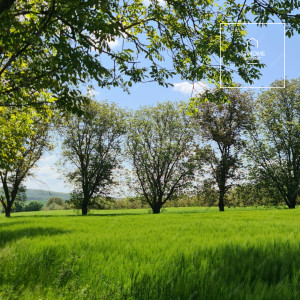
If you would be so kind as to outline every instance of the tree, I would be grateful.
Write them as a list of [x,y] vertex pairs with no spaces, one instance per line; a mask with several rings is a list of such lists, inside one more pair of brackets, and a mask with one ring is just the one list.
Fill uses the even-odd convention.
[[[174,74],[174,70],[187,80],[195,81],[207,78],[219,82],[219,65],[212,63],[214,57],[219,58],[219,33],[220,23],[247,23],[251,22],[266,23],[276,17],[287,24],[287,35],[292,35],[294,31],[299,32],[299,16],[291,14],[299,7],[298,1],[278,1],[268,5],[261,1],[254,0],[247,4],[242,5],[234,1],[228,1],[221,6],[210,0],[191,0],[187,1],[167,0],[163,6],[156,0],[151,0],[148,6],[142,0],[128,1],[110,0],[91,0],[87,1],[75,0],[18,1],[14,0],[0,0],[0,91],[1,105],[37,105],[41,99],[28,100],[20,95],[50,91],[58,106],[67,109],[75,109],[83,101],[79,89],[80,84],[92,79],[101,87],[117,86],[130,87],[134,82],[147,81],[156,81],[160,84],[168,86],[167,79]],[[239,73],[246,82],[258,77],[260,64],[249,66],[245,60],[233,51],[245,52],[246,48],[244,26],[228,25],[224,33],[224,50],[222,55],[225,65],[235,64]],[[166,70],[162,62],[167,51],[172,55],[173,66]],[[222,82],[230,84],[232,75],[229,69],[224,68]],[[114,50],[110,44],[116,40],[125,41],[120,50]],[[139,64],[141,56],[147,60],[143,65]]]
[[[198,102],[197,110],[195,114],[195,120],[203,138],[205,141],[212,143],[210,161],[212,175],[218,187],[219,199],[218,207],[220,211],[224,211],[224,198],[228,190],[231,186],[233,180],[237,178],[237,171],[240,167],[241,159],[239,154],[245,145],[243,138],[243,133],[252,128],[253,118],[252,114],[253,102],[252,94],[248,92],[241,92],[238,88],[224,91],[225,102],[220,104],[207,102]],[[218,99],[218,102],[222,102],[222,99]],[[216,95],[220,95],[217,91]]]
[[97,196],[100,196],[106,193],[108,188],[113,182],[113,171],[119,164],[119,156],[121,149],[121,138],[125,131],[124,111],[113,104],[110,105],[104,102],[100,104],[92,100],[91,103],[85,106],[83,116],[74,115],[67,117],[65,123],[59,130],[63,139],[62,146],[63,150],[62,155],[63,159],[62,163],[66,170],[66,176],[69,182],[74,185],[74,190],[72,194],[71,200],[79,205],[82,211],[82,215],[86,215],[92,199]]
[[[31,170],[46,150],[51,148],[49,140],[49,118],[44,115],[44,113],[37,113],[33,108],[22,108],[21,111],[16,112],[16,109],[9,109],[12,115],[24,114],[26,115],[21,122],[14,117],[11,116],[7,117],[8,111],[7,110],[5,116],[1,115],[0,118],[7,118],[7,128],[13,128],[14,125],[21,128],[24,120],[25,124],[23,125],[27,127],[25,136],[18,135],[11,138],[15,139],[15,144],[19,146],[13,149],[14,156],[13,158],[2,160],[5,162],[0,167],[0,175],[3,191],[3,195],[1,195],[0,200],[5,210],[6,217],[10,217],[10,215],[13,205],[23,188],[22,185],[26,178],[32,175]],[[1,135],[1,140],[5,139],[5,135]],[[16,127],[14,130],[19,131]]]
[[143,195],[145,200],[152,209],[153,213],[160,213],[161,208],[166,202],[175,198],[177,193],[182,193],[185,189],[191,185],[195,175],[198,150],[195,144],[195,132],[190,118],[186,113],[186,109],[181,107],[184,103],[178,104],[167,102],[153,107],[144,107],[134,113],[130,120],[128,125],[127,148],[127,153],[132,163],[134,174],[136,175],[138,187],[137,190],[138,194]]
[[[286,205],[290,208],[295,208],[297,198],[299,194],[300,176],[300,79],[285,80],[285,89],[272,89],[261,94],[258,98],[257,104],[256,125],[256,129],[251,135],[251,141],[249,148],[248,155],[252,163],[252,172],[258,180],[262,180],[269,184],[265,186],[271,191],[275,188],[280,194]],[[282,80],[278,80],[271,85],[276,87],[276,84],[283,84]]]

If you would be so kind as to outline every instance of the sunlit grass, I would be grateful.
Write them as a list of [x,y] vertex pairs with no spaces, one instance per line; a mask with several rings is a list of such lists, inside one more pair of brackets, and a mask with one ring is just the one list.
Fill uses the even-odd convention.
[[71,211],[49,211],[14,214],[10,220],[0,217],[0,299],[241,299],[300,299],[300,210],[268,209],[229,209],[224,213],[218,212],[216,208],[169,208],[160,215],[149,214],[147,209],[142,210],[92,211],[90,216],[82,217]]

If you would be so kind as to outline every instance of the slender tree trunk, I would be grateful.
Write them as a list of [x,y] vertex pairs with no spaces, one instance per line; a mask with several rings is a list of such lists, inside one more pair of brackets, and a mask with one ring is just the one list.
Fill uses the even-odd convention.
[[88,205],[89,199],[86,198],[88,197],[84,197],[84,199],[82,205],[82,213],[83,217],[85,215],[87,215],[88,209]]
[[81,212],[83,216],[86,216],[87,214],[87,203],[83,203],[85,204],[82,204]]
[[219,207],[219,211],[224,211],[224,197],[225,193],[224,191],[220,191],[219,194],[219,201],[218,205]]
[[229,170],[228,162],[229,154],[229,148],[222,156],[222,158],[219,167],[219,173],[217,177],[217,182],[219,190],[219,201],[218,205],[219,207],[219,211],[224,211],[224,199],[226,191],[226,178],[228,174]]
[[7,205],[5,208],[5,217],[10,217],[11,215],[11,206]]

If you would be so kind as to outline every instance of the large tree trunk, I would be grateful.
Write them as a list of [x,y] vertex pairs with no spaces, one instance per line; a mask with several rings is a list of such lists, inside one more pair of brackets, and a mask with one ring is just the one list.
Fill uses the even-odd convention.
[[217,178],[217,182],[219,190],[219,201],[218,205],[219,207],[219,211],[224,211],[224,199],[226,191],[226,178],[228,174],[229,170],[228,162],[229,156],[229,149],[227,149],[226,153],[223,155],[222,156],[220,164],[218,170]]
[[87,215],[88,209],[87,203],[84,203],[82,206],[82,213],[83,217],[85,215]]
[[155,203],[152,207],[153,214],[159,214],[161,209],[162,205],[161,203]]
[[219,211],[224,211],[224,197],[225,193],[224,191],[220,191],[219,196],[219,201],[218,205],[219,207]]
[[292,199],[293,200],[289,201],[289,206],[288,204],[289,209],[295,209],[296,203],[296,201]]
[[294,193],[291,197],[290,194],[288,198],[288,204],[287,202],[289,209],[295,209],[297,197],[297,194],[295,197]]

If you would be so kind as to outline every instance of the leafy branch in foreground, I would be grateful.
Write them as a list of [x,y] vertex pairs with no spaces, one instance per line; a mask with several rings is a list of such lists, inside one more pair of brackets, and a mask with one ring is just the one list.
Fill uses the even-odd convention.
[[[248,23],[252,21],[265,23],[276,18],[287,23],[287,35],[291,36],[294,31],[299,32],[299,15],[292,15],[293,11],[299,7],[298,1],[278,1],[266,6],[264,2],[255,0],[243,5],[233,1],[225,1],[223,7],[210,0],[193,0],[185,1],[169,0],[160,5],[160,1],[153,0],[147,5],[141,0],[112,1],[100,0],[83,1],[79,0],[49,1],[0,0],[0,106],[19,105],[39,105],[40,101],[27,101],[19,95],[34,92],[50,92],[55,99],[58,107],[69,110],[76,110],[85,99],[81,97],[80,85],[94,79],[100,87],[120,86],[126,89],[136,82],[156,81],[161,85],[170,85],[169,78],[177,72],[184,79],[193,82],[206,79],[214,83],[219,82],[219,61],[220,23]],[[260,65],[249,67],[246,60],[237,54],[247,51],[244,26],[229,25],[224,28],[224,50],[222,54],[224,65],[234,65],[240,75],[247,83],[259,76]],[[223,68],[222,73],[224,85],[232,82],[232,74],[229,68]],[[164,61],[167,54],[172,60],[172,65],[166,69]],[[111,45],[117,42],[121,45],[115,48]]]

